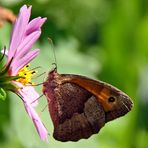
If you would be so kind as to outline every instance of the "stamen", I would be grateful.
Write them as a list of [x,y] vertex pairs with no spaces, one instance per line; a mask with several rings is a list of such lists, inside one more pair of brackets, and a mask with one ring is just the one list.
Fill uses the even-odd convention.
[[37,71],[33,71],[32,74],[35,74],[36,72]]
[[33,77],[32,79],[38,78],[39,77],[47,73],[45,72],[42,73],[38,75]]
[[38,86],[43,85],[44,82],[42,83],[35,84],[31,82],[28,83],[32,85],[26,85],[29,86]]
[[35,70],[29,70],[28,67],[30,67],[30,64],[28,64],[21,69],[20,70],[18,73],[18,76],[22,76],[24,78],[20,78],[17,80],[16,81],[21,83],[25,85],[31,84],[31,85],[35,84],[31,82],[32,77],[37,73]]
[[29,64],[27,64],[26,67],[27,68],[31,65]]

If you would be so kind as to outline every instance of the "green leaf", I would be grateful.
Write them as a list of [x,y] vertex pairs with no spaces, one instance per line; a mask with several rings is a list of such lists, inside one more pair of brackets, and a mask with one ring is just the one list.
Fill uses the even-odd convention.
[[0,99],[5,100],[7,95],[6,94],[6,93],[3,88],[0,88]]
[[21,78],[25,78],[22,76],[0,76],[0,83],[7,82],[14,81]]

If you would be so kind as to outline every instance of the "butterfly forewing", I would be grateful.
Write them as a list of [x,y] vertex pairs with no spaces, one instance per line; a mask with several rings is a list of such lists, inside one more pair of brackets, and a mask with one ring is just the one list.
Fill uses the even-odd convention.
[[54,131],[53,135],[55,139],[62,141],[75,141],[79,140],[83,138],[89,138],[93,134],[98,133],[101,128],[105,125],[105,123],[118,117],[122,116],[131,110],[132,102],[130,98],[125,94],[119,90],[112,86],[103,82],[94,80],[83,76],[78,75],[64,74],[58,74],[56,70],[52,70],[54,71],[49,72],[48,78],[46,82],[44,82],[43,87],[43,92],[47,98],[49,109],[50,114],[54,125]]

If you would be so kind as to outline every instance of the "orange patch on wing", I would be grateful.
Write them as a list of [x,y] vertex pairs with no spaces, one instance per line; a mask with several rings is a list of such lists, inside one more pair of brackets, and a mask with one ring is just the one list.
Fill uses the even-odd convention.
[[106,88],[103,88],[100,92],[98,96],[97,94],[98,100],[102,105],[105,111],[109,111],[110,110],[112,106],[108,103],[108,99],[110,96],[110,90]]

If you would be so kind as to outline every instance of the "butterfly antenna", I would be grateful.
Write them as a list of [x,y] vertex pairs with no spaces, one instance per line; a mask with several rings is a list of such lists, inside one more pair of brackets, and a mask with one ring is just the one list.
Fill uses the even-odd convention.
[[36,99],[31,102],[31,104],[35,103],[37,101],[42,97],[43,97],[43,94],[41,95]]
[[55,52],[54,47],[54,45],[52,39],[48,37],[48,40],[50,44],[53,51],[54,61],[55,62],[51,64],[55,66],[55,68],[53,69],[57,70],[57,61]]

